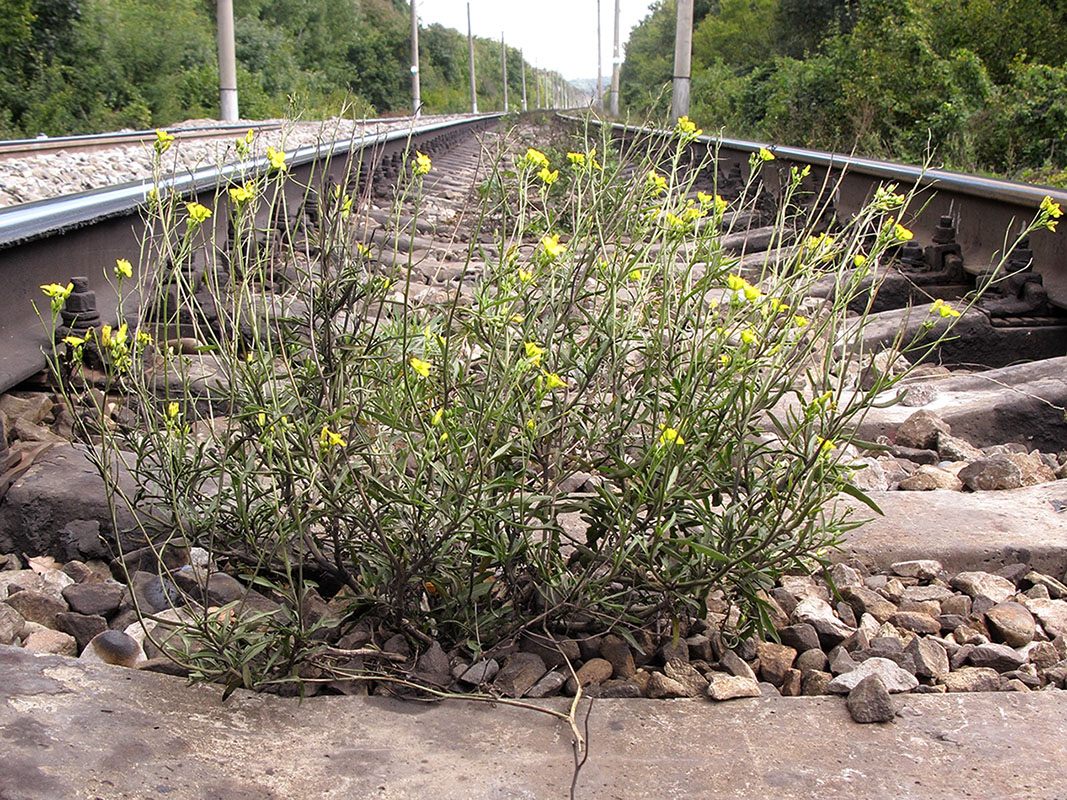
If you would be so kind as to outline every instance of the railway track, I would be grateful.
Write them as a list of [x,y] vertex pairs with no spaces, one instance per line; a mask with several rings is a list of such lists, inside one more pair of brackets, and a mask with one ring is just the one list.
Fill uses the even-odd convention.
[[[1009,686],[1020,691],[1063,686],[1067,668],[1067,628],[1050,612],[1040,619],[1050,641],[1035,639],[1015,649],[1034,645],[1024,654],[990,642],[991,628],[981,632],[968,626],[985,624],[983,614],[1012,597],[1044,612],[1067,597],[1067,589],[1058,578],[1067,566],[1067,550],[1061,542],[1020,533],[1011,529],[1007,546],[996,539],[993,554],[954,551],[937,530],[920,541],[921,531],[908,531],[917,541],[878,542],[871,548],[850,541],[848,554],[865,574],[838,565],[834,580],[848,583],[847,602],[829,607],[830,592],[807,577],[790,576],[769,592],[778,610],[777,629],[789,628],[790,645],[745,640],[734,653],[698,631],[681,644],[678,636],[665,634],[653,647],[671,680],[673,648],[679,647],[709,674],[729,670],[735,678],[753,675],[751,664],[784,695],[825,693],[833,675],[844,674],[858,665],[841,663],[846,651],[913,666],[909,690],[918,688],[916,669],[923,679],[923,691],[986,691]],[[422,311],[459,294],[475,299],[477,277],[515,252],[521,254],[517,264],[532,264],[560,242],[522,241],[507,250],[491,216],[478,225],[477,189],[511,167],[515,154],[538,141],[519,125],[517,138],[496,130],[474,136],[498,123],[494,116],[439,124],[358,143],[333,144],[291,154],[285,203],[305,218],[315,210],[306,198],[322,194],[355,163],[362,180],[344,185],[354,196],[352,221],[368,266],[388,270],[399,262],[411,266],[403,295],[388,301]],[[897,306],[926,304],[933,298],[961,298],[1000,261],[1004,235],[1031,219],[1047,193],[1057,202],[1067,203],[1065,194],[939,173],[920,174],[913,169],[796,150],[776,149],[774,159],[759,159],[760,144],[703,140],[693,142],[692,163],[710,150],[718,152],[718,172],[709,176],[705,189],[730,191],[748,168],[753,153],[762,169],[771,218],[775,196],[792,168],[807,169],[813,193],[822,186],[835,187],[824,214],[828,231],[867,202],[878,183],[920,183],[921,194],[930,196],[919,211],[902,220],[915,233],[914,246],[901,248],[903,267],[894,265],[882,284],[887,296],[881,299],[886,330],[894,333],[904,321]],[[862,427],[868,440],[887,434],[882,448],[901,462],[916,459],[978,461],[1011,453],[1036,463],[1049,488],[1026,496],[1027,512],[1042,520],[1057,512],[1054,478],[1067,476],[1067,457],[1053,455],[1067,448],[1063,382],[1052,388],[1041,382],[1064,367],[1064,358],[1052,358],[1023,366],[955,376],[937,368],[924,373],[950,401],[938,407],[947,420],[955,405],[963,412],[952,420],[953,430],[968,437],[962,444],[945,435],[930,445],[916,436],[905,444],[902,421],[873,410]],[[144,231],[136,227],[147,187],[142,184],[25,209],[5,227],[5,215],[0,212],[0,232],[10,244],[0,255],[36,253],[28,263],[35,271],[11,307],[40,298],[38,285],[78,274],[109,273],[115,258],[127,257]],[[985,367],[1061,353],[1064,340],[1063,250],[1054,234],[1038,231],[1023,250],[1028,260],[1011,268],[1028,277],[1017,285],[1027,290],[997,297],[992,304],[968,311],[972,326],[961,325],[961,342],[939,351],[945,362],[974,362]],[[919,492],[897,492],[914,474],[925,475],[917,461],[879,489],[879,502],[896,503],[905,494],[910,505],[889,523],[898,525],[919,510],[936,506],[935,521],[951,514],[958,528],[989,519],[988,507],[966,507],[967,501],[993,492],[927,494],[928,506]],[[739,256],[736,269],[757,274],[756,264],[781,257],[798,244],[767,236],[766,214],[733,214],[723,246]],[[215,207],[213,239],[226,242],[224,194],[217,188],[239,169],[231,167],[194,174],[174,181],[167,189]],[[18,325],[4,330],[4,336],[23,337],[22,349],[4,354],[8,387],[41,368],[33,358],[43,343],[42,325],[33,318],[33,335],[19,333]],[[432,155],[434,168],[425,177],[416,222],[412,198],[394,206],[393,186],[399,174],[414,165],[413,149]],[[1007,405],[1020,405],[1018,397],[1040,401],[1013,417],[999,406],[977,429],[965,427],[976,412],[973,403],[1005,398],[982,394],[967,382],[1009,389]],[[615,126],[609,134],[623,156],[631,146],[643,151],[647,138],[666,139],[673,134]],[[1005,569],[994,584],[996,601],[968,582],[975,569]],[[923,635],[946,643],[940,674],[929,670]],[[627,696],[678,696],[686,690],[660,682],[657,688],[626,686]],[[345,444],[340,432],[316,427],[311,436],[322,450]],[[113,302],[108,280],[93,285],[106,321]],[[396,370],[430,370],[430,366],[402,350]],[[909,416],[918,405],[928,405],[931,396],[920,392],[892,412]],[[486,156],[495,138],[506,143],[512,161],[496,162]],[[681,441],[679,432],[662,426],[658,446]],[[534,342],[526,342],[527,359],[538,366],[543,350]],[[641,248],[641,242],[601,242],[605,254],[613,248]],[[639,182],[646,178],[636,166],[624,164],[623,175]],[[580,121],[565,117],[556,120],[572,137]],[[685,674],[717,698],[692,666]],[[872,451],[862,455],[873,473],[880,462]],[[776,675],[773,661],[784,654],[789,664]],[[433,339],[432,329],[419,323],[418,338]],[[314,256],[307,242],[293,249],[297,255]],[[420,408],[419,413],[439,425],[443,409],[432,415]],[[810,654],[803,666],[791,666],[798,652]],[[68,240],[80,243],[63,252],[51,249]],[[608,660],[576,649],[586,662]],[[245,165],[242,169],[270,169],[263,161]],[[944,559],[936,567],[915,558]],[[990,205],[997,206],[996,217],[983,216]],[[946,513],[940,503],[962,503]],[[185,413],[175,401],[171,418]],[[815,599],[819,612],[804,617]],[[966,396],[974,402],[967,408],[956,398]],[[1041,447],[1041,454],[1030,453],[1026,443]],[[950,460],[949,444],[962,456]],[[994,446],[989,453],[978,453],[977,446]],[[583,244],[576,239],[568,242],[576,251]],[[189,355],[202,353],[191,341]],[[591,496],[592,481],[580,485]],[[542,379],[559,378],[543,370]],[[544,184],[556,180],[548,171]],[[1001,335],[991,346],[987,337]]]

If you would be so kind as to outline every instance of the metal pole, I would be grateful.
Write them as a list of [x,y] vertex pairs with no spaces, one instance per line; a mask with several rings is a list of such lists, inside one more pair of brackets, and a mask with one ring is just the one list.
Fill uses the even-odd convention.
[[478,114],[477,94],[475,74],[475,63],[474,48],[471,21],[470,4],[468,1],[467,6],[468,28],[469,77],[470,81],[470,91],[471,113]]
[[522,109],[524,112],[528,110],[527,99],[526,68],[526,64],[524,57],[523,50],[520,48],[520,58],[522,73]]
[[603,113],[604,108],[603,103],[602,74],[602,59],[601,50],[602,46],[601,27],[601,1],[597,0],[597,68],[596,99],[595,106],[600,113]]
[[233,9],[233,0],[217,0],[217,39],[220,85],[220,115],[222,121],[233,122],[239,119],[234,34]]
[[620,0],[615,0],[614,11],[614,40],[610,102],[610,113],[612,117],[619,117],[619,102],[621,62],[620,51],[621,44],[620,37]]
[[675,120],[688,114],[690,92],[691,52],[693,25],[693,0],[678,0],[676,28],[671,119]]
[[509,110],[508,95],[507,55],[503,32],[502,31],[501,40],[502,66],[503,82],[503,108],[505,113]]
[[418,19],[416,5],[416,0],[411,0],[411,65],[413,104],[413,113],[417,118],[421,113],[421,95],[419,61],[418,32]]

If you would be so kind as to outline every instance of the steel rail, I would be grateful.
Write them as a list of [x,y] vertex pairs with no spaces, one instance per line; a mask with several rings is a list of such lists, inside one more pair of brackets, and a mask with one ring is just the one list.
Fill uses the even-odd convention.
[[[0,209],[0,271],[6,286],[0,297],[0,391],[8,389],[45,367],[42,348],[48,344],[48,334],[34,307],[47,311],[48,304],[39,287],[45,283],[65,283],[74,275],[87,275],[105,323],[116,322],[117,294],[110,277],[117,258],[135,259],[146,231],[143,211],[154,182],[144,180]],[[433,147],[435,142],[489,125],[502,115],[490,114],[427,123],[423,119],[408,128],[372,134],[362,132],[347,139],[327,141],[291,152],[287,161],[286,200],[298,205],[307,186],[331,180],[343,182],[347,168],[358,162],[361,176],[368,177],[383,160],[397,160],[408,147]],[[193,171],[161,181],[157,190],[191,200],[202,198],[217,210],[212,219],[219,242],[225,240],[228,200],[224,187],[235,177],[246,180],[271,168],[266,157]]]
[[[764,148],[775,156],[775,161],[760,162],[764,184],[774,193],[788,180],[790,166],[810,166],[815,186],[835,187],[834,205],[839,215],[855,214],[870,200],[879,184],[897,183],[901,190],[914,186],[920,191],[916,202],[911,205],[902,223],[914,232],[917,241],[928,244],[943,215],[954,218],[967,272],[976,275],[990,271],[1021,228],[1035,216],[1044,197],[1048,196],[1067,210],[1067,194],[1064,190],[844,154],[721,137],[702,135],[691,145],[718,156],[720,169],[740,168],[743,174],[750,169],[749,158]],[[1033,269],[1041,274],[1052,304],[1067,310],[1067,234],[1041,230],[1031,233],[1030,242],[1034,254]],[[677,134],[667,130],[591,120],[591,125],[608,125],[616,138],[628,140],[651,136],[664,141]],[[587,119],[559,113],[557,117],[570,124],[585,124]]]

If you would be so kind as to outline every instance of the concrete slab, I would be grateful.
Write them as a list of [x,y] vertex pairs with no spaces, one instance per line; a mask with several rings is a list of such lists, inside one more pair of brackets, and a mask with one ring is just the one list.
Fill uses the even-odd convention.
[[873,408],[868,411],[858,429],[859,437],[873,442],[880,434],[892,436],[899,424],[921,407],[938,415],[951,426],[953,434],[979,447],[1016,441],[1054,454],[1067,448],[1067,357],[1060,357],[974,373],[922,379],[907,384],[925,384],[932,393],[931,401],[921,406],[896,405],[884,408]]
[[[467,702],[426,705],[380,698],[318,697],[303,701],[239,692],[223,702],[217,687],[189,686],[180,679],[0,647],[0,733],[4,741],[0,770],[0,795],[4,800],[156,797],[183,798],[432,798],[436,799],[567,798],[573,770],[568,727],[531,711]],[[1067,692],[895,696],[899,712],[893,724],[859,726],[851,721],[841,698],[756,698],[713,704],[709,701],[599,700],[589,719],[590,756],[577,781],[576,798],[850,798],[1064,798],[1067,794],[1065,727]]]
[[850,500],[859,518],[870,519],[866,524],[846,535],[843,559],[851,554],[872,568],[885,569],[896,561],[924,558],[940,560],[949,572],[969,570],[994,570],[1008,563],[1030,563],[1035,570],[1062,578],[1067,568],[1067,514],[1055,509],[1067,506],[1067,479],[1018,489],[972,493],[947,491],[913,492],[889,491],[868,493],[885,515],[877,518],[870,509]]

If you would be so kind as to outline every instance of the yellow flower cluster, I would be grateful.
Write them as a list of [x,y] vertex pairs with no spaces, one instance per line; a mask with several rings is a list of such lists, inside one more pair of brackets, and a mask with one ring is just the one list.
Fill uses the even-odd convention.
[[156,139],[153,145],[157,154],[161,155],[167,151],[175,140],[175,137],[165,130],[161,129],[156,129]]
[[413,356],[409,358],[409,363],[413,370],[419,375],[424,378],[428,378],[431,370],[432,364],[417,357]]
[[681,446],[685,445],[685,438],[679,433],[677,429],[661,424],[660,427],[661,432],[657,441],[658,445],[662,447]]
[[667,188],[667,181],[665,177],[660,175],[654,170],[650,170],[646,176],[646,187],[653,195],[659,195],[665,192]]
[[240,206],[252,199],[255,193],[252,184],[246,183],[239,187],[232,187],[228,189],[228,193],[235,206]]
[[551,165],[546,155],[540,151],[533,148],[529,148],[526,153],[523,159],[526,165],[536,168],[542,169],[546,169]]
[[268,146],[267,151],[267,156],[271,169],[282,171],[286,170],[286,161],[287,155],[284,151]]
[[559,235],[546,235],[541,239],[540,243],[544,250],[551,259],[557,259],[567,251],[567,247],[559,242]]
[[1050,231],[1055,232],[1058,221],[1063,214],[1060,204],[1053,201],[1050,196],[1045,196],[1042,200],[1040,206],[1040,212],[1042,219],[1041,223]]
[[192,227],[202,223],[212,216],[211,210],[199,203],[194,201],[186,204],[186,208],[188,215],[188,224]]
[[887,186],[880,186],[877,188],[872,202],[875,208],[882,211],[890,211],[903,205],[906,199],[905,195],[895,193],[897,186],[896,184],[891,184]]
[[419,151],[416,151],[416,157],[412,167],[413,175],[416,177],[422,176],[428,173],[432,167],[432,162],[429,156],[427,156]]
[[537,173],[546,186],[550,186],[558,180],[559,176],[559,170],[551,170],[551,172],[547,166],[541,168],[541,170]]
[[937,313],[941,318],[957,318],[961,316],[961,312],[952,308],[950,304],[941,299],[937,299],[930,305],[929,314]]
[[324,424],[321,430],[319,440],[320,447],[325,451],[333,447],[341,448],[348,444],[339,432],[335,432],[329,429],[328,425]]
[[688,115],[678,118],[675,131],[684,139],[694,139],[702,135],[703,130],[697,128],[695,123],[689,119]]
[[40,287],[43,293],[50,298],[50,304],[53,315],[58,314],[62,309],[67,299],[73,290],[73,283],[69,283],[65,286],[54,283],[42,285]]
[[713,196],[707,193],[698,191],[697,195],[697,199],[703,209],[712,209],[716,215],[724,213],[727,208],[728,204],[720,195],[716,194]]

